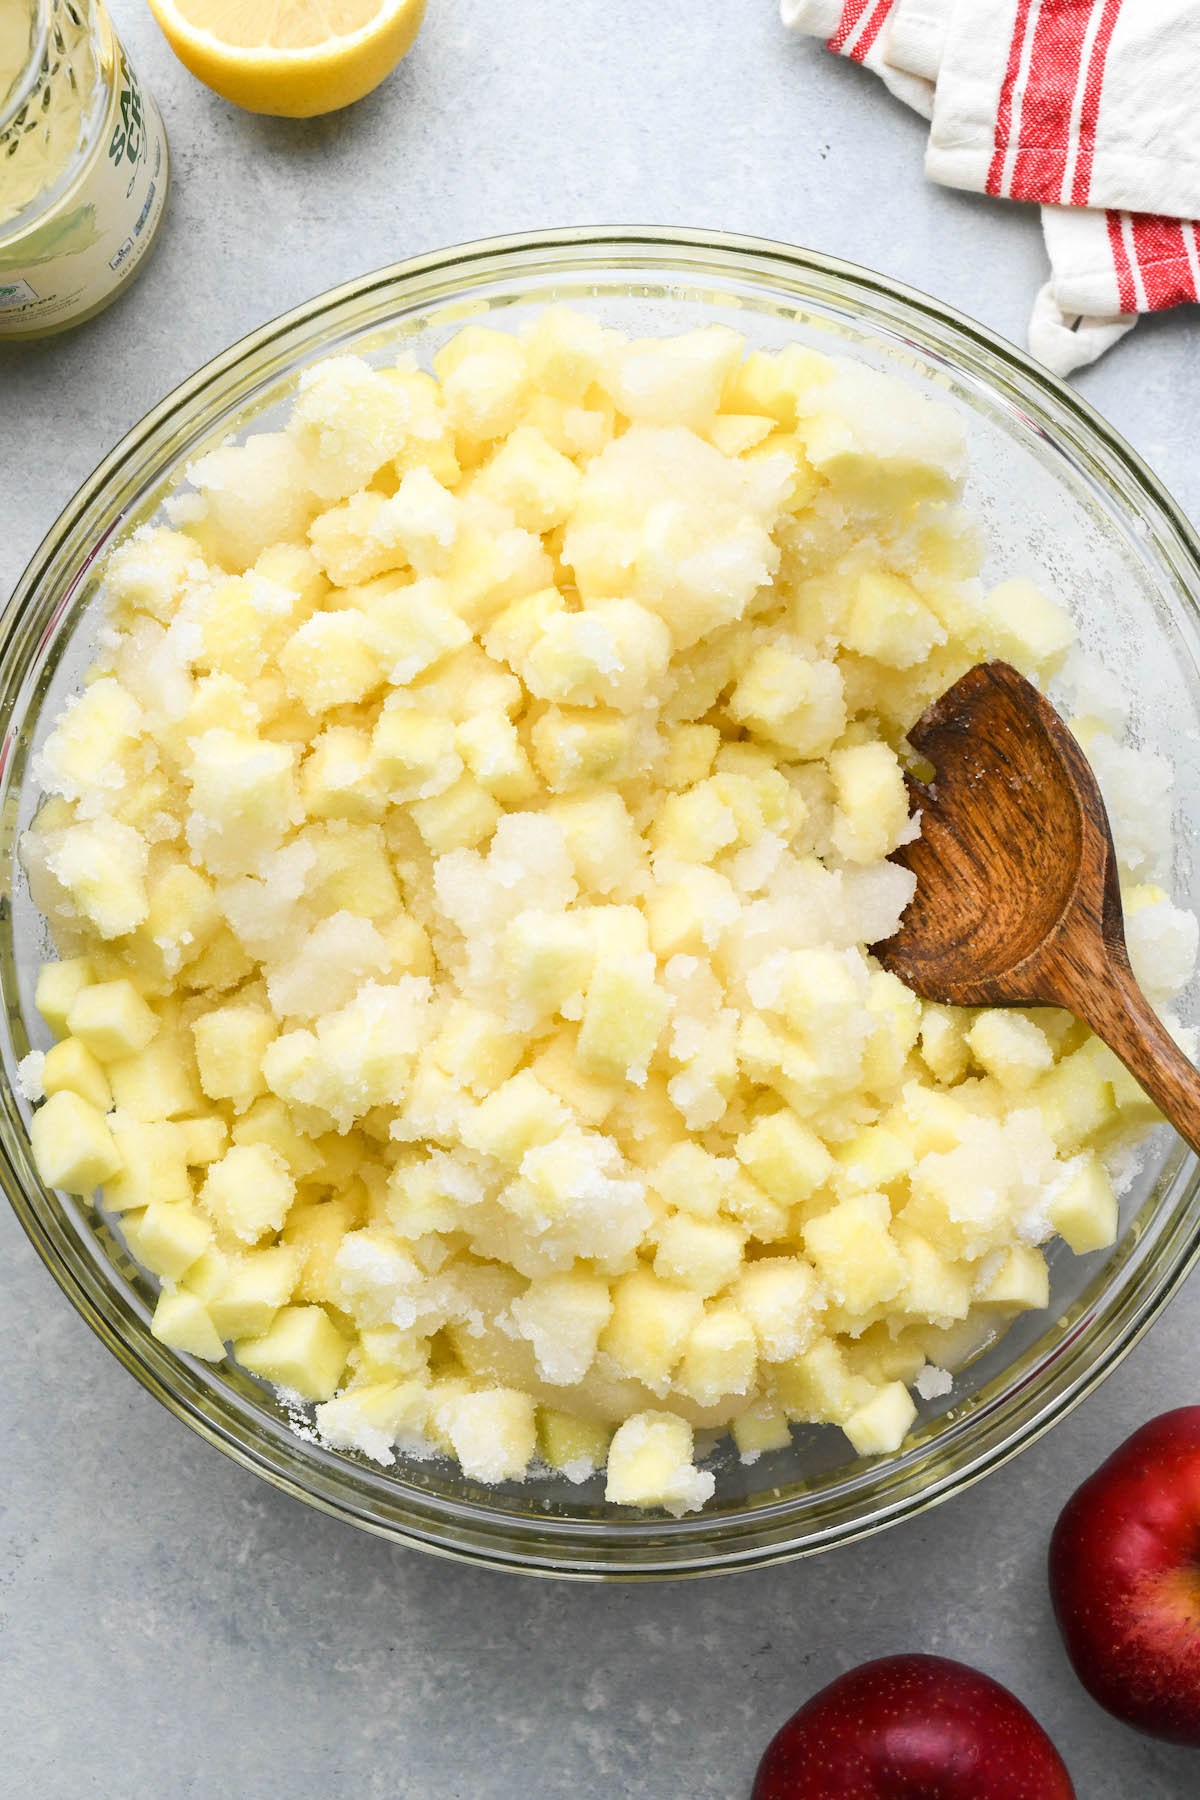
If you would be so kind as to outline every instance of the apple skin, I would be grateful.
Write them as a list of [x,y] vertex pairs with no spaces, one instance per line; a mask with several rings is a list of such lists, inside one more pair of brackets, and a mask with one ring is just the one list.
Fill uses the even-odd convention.
[[815,1695],[778,1731],[761,1760],[751,1800],[1077,1800],[1074,1786],[1056,1749],[1034,1717],[1011,1692],[984,1674],[964,1664],[934,1656],[910,1654],[873,1661],[848,1672]]
[[1069,1657],[1085,1689],[1110,1713],[1143,1733],[1200,1749],[1200,1405],[1161,1414],[1133,1434],[1071,1497],[1058,1520],[1049,1549],[1049,1581],[1055,1613]]

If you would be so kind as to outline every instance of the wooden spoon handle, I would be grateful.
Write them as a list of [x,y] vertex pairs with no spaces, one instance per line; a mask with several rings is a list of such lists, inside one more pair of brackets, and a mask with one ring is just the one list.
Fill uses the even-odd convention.
[[1085,992],[1076,984],[1065,1003],[1109,1046],[1196,1154],[1200,1155],[1200,1073],[1178,1047],[1145,998],[1125,958],[1110,955],[1103,978],[1089,982]]

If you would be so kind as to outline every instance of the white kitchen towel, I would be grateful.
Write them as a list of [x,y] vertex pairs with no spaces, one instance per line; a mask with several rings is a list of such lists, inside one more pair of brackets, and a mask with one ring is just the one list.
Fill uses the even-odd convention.
[[825,38],[829,49],[862,64],[877,74],[892,93],[928,118],[933,114],[934,81],[892,64],[885,57],[888,21],[895,0],[785,0],[781,0],[780,10],[785,24],[809,34]]
[[1138,314],[1200,298],[1200,0],[780,0],[784,23],[825,38],[829,48],[878,72],[893,92],[931,120],[925,171],[938,182],[1008,198],[1040,202],[1051,275],[1033,308],[1028,342],[1033,353],[1063,375],[1092,360],[1133,325]]

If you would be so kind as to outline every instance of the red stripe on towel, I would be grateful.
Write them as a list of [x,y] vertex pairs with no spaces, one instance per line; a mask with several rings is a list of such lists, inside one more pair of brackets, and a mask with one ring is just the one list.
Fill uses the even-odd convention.
[[1119,308],[1121,312],[1135,312],[1137,308],[1133,273],[1124,241],[1123,228],[1123,216],[1120,212],[1109,209],[1106,215],[1107,231],[1115,269]]
[[1021,100],[1019,129],[1012,173],[1002,192],[1015,199],[1056,203],[1061,200],[1071,141],[1071,119],[1080,78],[1083,47],[1092,13],[1091,0],[1042,0],[1033,40],[1027,78]]
[[878,4],[863,28],[849,52],[851,59],[861,63],[865,59],[891,12],[895,0],[878,0]]
[[827,48],[840,55],[870,4],[870,0],[847,0],[836,31],[827,41]]
[[1103,11],[1093,43],[1085,78],[1078,132],[1078,148],[1076,166],[1070,196],[1071,205],[1085,205],[1089,199],[1098,112],[1108,52],[1123,0],[1104,0]]
[[987,193],[998,194],[1003,192],[1004,165],[1011,136],[1013,120],[1013,96],[1021,65],[1029,23],[1029,17],[1033,0],[1018,0],[1017,11],[1005,74],[1000,93],[994,139],[994,153],[989,169],[986,187]]
[[1184,236],[1184,224],[1179,219],[1144,213],[1129,214],[1134,252],[1144,291],[1147,310],[1158,310],[1197,299],[1195,279]]

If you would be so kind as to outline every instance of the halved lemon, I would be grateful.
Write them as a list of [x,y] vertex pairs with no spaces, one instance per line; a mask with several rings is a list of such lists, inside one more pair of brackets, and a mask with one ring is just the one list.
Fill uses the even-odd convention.
[[308,117],[336,110],[362,98],[381,82],[411,48],[423,18],[426,0],[149,0],[154,14],[176,55],[201,82],[230,102],[255,112],[291,117]]

